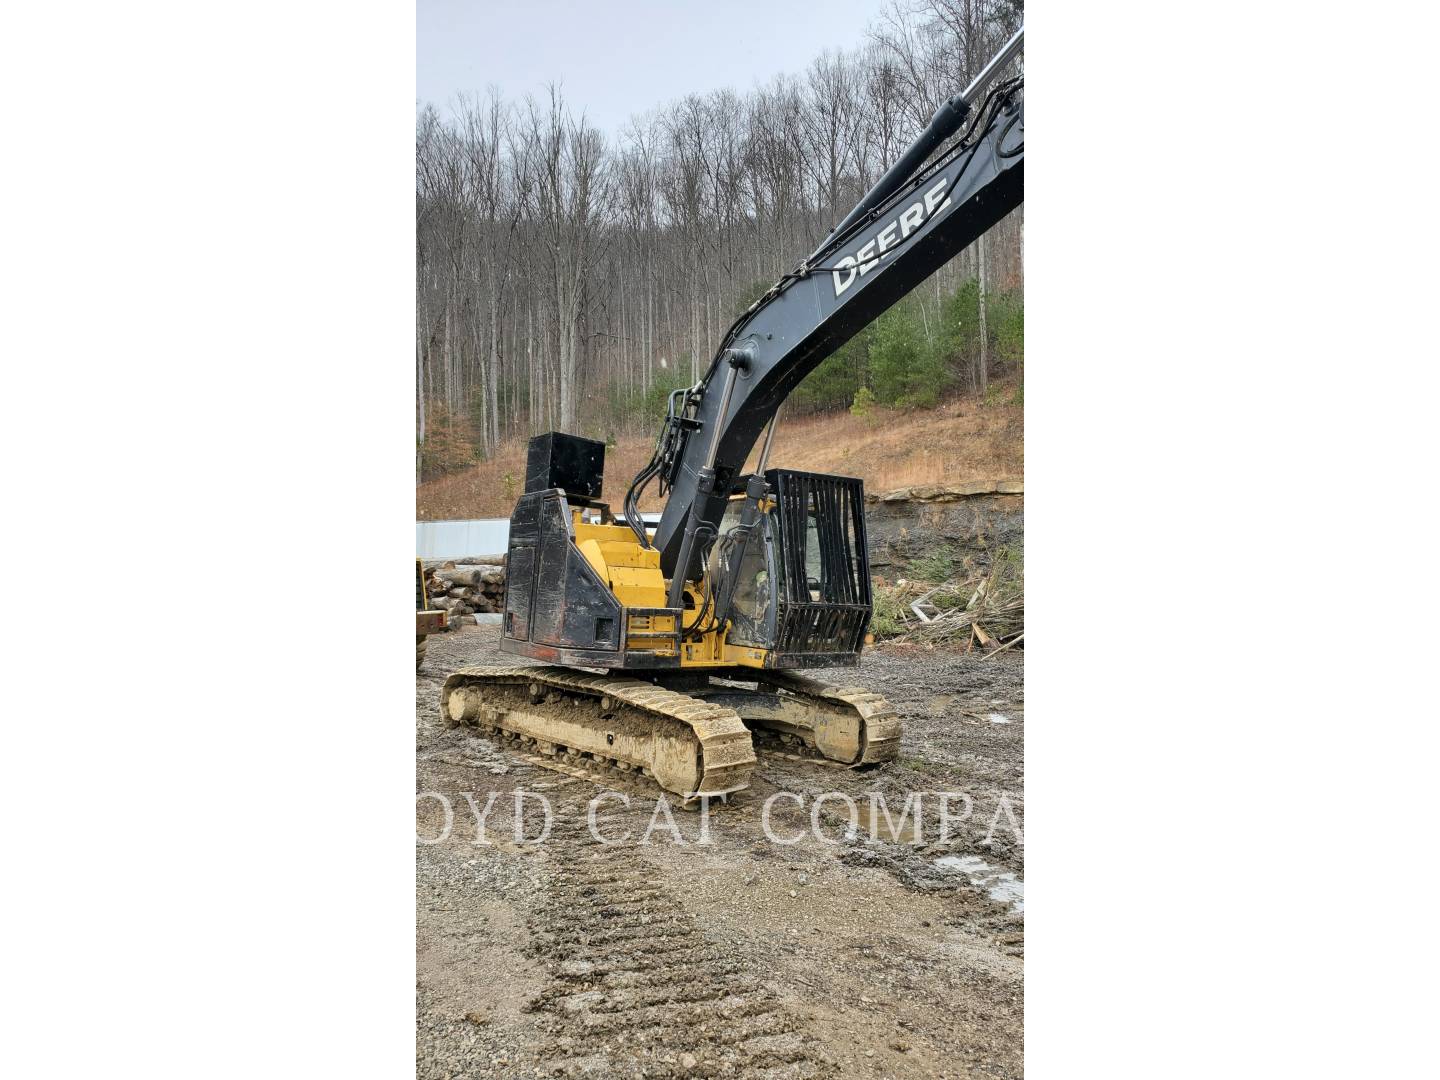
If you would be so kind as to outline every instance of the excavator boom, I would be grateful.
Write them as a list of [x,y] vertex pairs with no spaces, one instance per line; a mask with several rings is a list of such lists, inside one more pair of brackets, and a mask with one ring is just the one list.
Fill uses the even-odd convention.
[[[686,537],[699,525],[718,527],[726,502],[759,435],[802,379],[827,357],[1023,202],[1024,112],[1022,79],[1001,82],[972,110],[959,94],[940,108],[930,126],[822,245],[764,295],[730,330],[700,384],[688,396],[689,415],[667,419],[670,454],[660,473],[670,494],[654,538],[665,574],[676,574]],[[968,134],[930,167],[916,171],[927,155],[967,119],[972,123]],[[724,391],[731,356],[744,357],[728,398]],[[682,576],[694,580],[701,552],[694,544]],[[1020,47],[1021,32],[995,58],[1001,65]],[[708,463],[716,479],[707,494],[701,481]]]

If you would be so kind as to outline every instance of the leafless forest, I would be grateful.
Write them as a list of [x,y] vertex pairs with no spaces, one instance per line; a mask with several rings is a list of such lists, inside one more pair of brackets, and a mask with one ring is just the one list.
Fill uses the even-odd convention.
[[[656,425],[661,391],[697,380],[729,321],[816,245],[922,128],[941,101],[961,89],[1023,19],[1023,4],[1009,0],[890,0],[856,50],[818,55],[798,76],[782,75],[746,92],[721,90],[660,105],[608,136],[586,122],[583,102],[567,102],[559,90],[510,102],[491,89],[453,103],[444,111],[425,103],[417,114],[417,474],[454,457],[482,457],[506,441],[551,428],[600,434]],[[977,277],[983,313],[986,293],[1023,286],[1022,207],[919,291],[933,318],[960,283]]]

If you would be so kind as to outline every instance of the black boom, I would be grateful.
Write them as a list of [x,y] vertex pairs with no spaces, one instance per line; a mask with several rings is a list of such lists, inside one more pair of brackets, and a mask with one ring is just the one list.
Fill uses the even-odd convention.
[[[731,328],[701,383],[690,391],[676,391],[654,459],[632,484],[626,511],[637,503],[637,492],[656,475],[671,492],[654,538],[665,574],[695,580],[699,574],[704,545],[695,538],[716,533],[728,498],[745,487],[739,472],[762,430],[800,380],[829,355],[1023,202],[1024,128],[1023,79],[999,83],[972,114],[971,129],[929,167],[910,177],[887,175],[820,249],[777,283]],[[942,108],[916,146],[932,148],[957,129],[969,111],[951,102]],[[907,152],[902,161],[924,156]]]

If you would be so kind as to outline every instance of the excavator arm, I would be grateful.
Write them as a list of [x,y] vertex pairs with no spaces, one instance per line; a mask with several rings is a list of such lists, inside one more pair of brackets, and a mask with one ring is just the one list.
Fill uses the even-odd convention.
[[[665,575],[672,580],[670,604],[677,607],[684,582],[699,577],[706,539],[715,537],[729,497],[748,488],[741,469],[760,435],[801,380],[823,360],[1023,202],[1024,128],[1023,78],[1011,78],[980,94],[1021,48],[1023,27],[966,90],[944,104],[918,139],[811,256],[782,278],[731,327],[700,384],[675,394],[653,460],[636,478],[626,499],[627,520],[638,523],[638,493],[657,475],[669,497],[654,536]],[[965,134],[929,166],[923,165],[935,149],[961,129]],[[642,526],[634,526],[643,546],[649,543]]]

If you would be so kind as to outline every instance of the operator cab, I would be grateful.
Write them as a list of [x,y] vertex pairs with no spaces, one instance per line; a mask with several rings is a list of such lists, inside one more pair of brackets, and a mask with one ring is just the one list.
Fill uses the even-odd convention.
[[802,667],[856,663],[868,628],[871,596],[863,510],[863,486],[860,479],[772,468],[764,474],[771,494],[764,500],[758,524],[748,538],[737,532],[744,498],[732,499],[722,519],[718,540],[711,550],[706,577],[712,588],[718,588],[728,574],[736,574],[728,641],[776,652],[776,667]]

